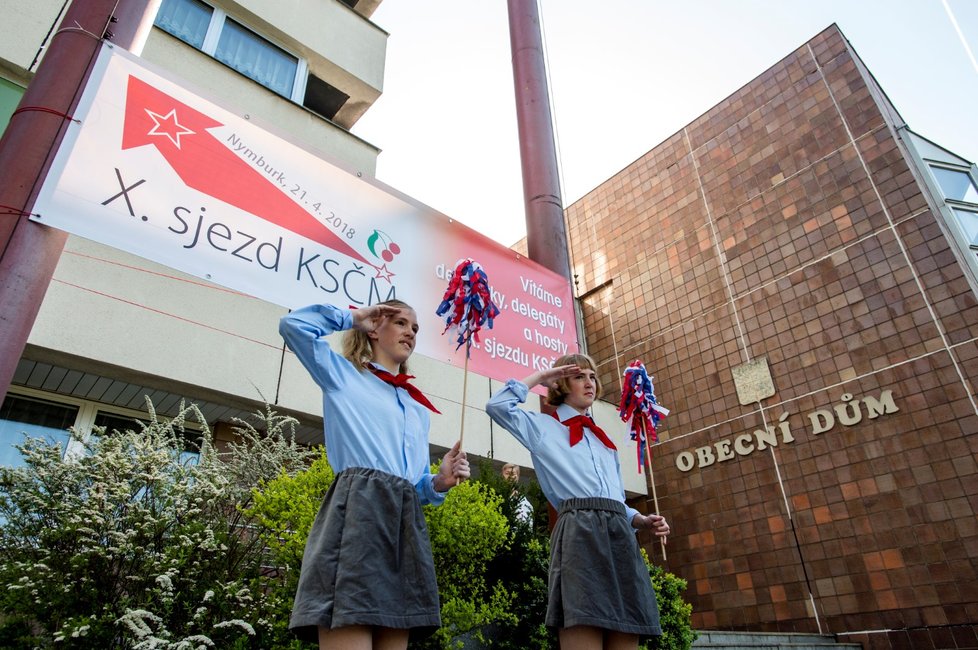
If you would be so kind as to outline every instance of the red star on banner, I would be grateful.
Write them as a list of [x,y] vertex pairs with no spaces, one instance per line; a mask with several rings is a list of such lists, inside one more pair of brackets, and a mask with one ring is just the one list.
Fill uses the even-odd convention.
[[146,112],[153,121],[154,125],[146,135],[164,136],[170,139],[177,148],[180,149],[180,135],[194,135],[194,131],[180,124],[177,119],[175,108],[170,110],[165,116],[154,112],[147,108]]
[[[220,122],[170,96],[137,77],[129,75],[121,146],[123,150],[149,145],[155,147],[170,166],[187,186],[323,245],[334,251],[375,268],[366,258],[341,237],[320,222],[304,207],[289,197],[284,190],[284,181],[277,182],[239,157],[208,131],[223,126]],[[182,124],[175,119],[178,110]]]
[[375,278],[381,279],[385,279],[389,284],[392,284],[391,279],[396,274],[387,269],[386,264],[379,267],[374,267],[378,270]]

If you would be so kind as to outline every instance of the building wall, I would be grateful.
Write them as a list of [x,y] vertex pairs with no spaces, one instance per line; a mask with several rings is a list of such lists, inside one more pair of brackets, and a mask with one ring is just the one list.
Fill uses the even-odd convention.
[[567,209],[574,272],[578,275],[589,351],[598,360],[608,399],[615,400],[623,367],[641,358],[654,378],[658,401],[673,411],[660,425],[649,507],[669,516],[673,530],[665,560],[657,544],[643,539],[651,556],[688,581],[694,626],[703,629],[828,632],[875,647],[956,647],[940,644],[955,638],[974,647],[978,610],[978,422],[978,305],[974,281],[908,153],[902,123],[842,35],[833,25]]
[[218,6],[227,6],[251,27],[260,30],[294,53],[306,59],[312,72],[348,94],[351,98],[333,120],[340,124],[350,128],[382,93],[385,66],[387,33],[342,2],[325,2],[321,0],[297,0],[286,6],[261,0],[240,0],[236,2],[217,2]]
[[0,0],[0,15],[5,16],[2,31],[4,37],[0,41],[0,68],[4,77],[23,77],[30,72],[50,29],[58,22],[63,3],[55,0],[39,0],[33,3],[20,2],[16,0]]
[[18,104],[24,92],[24,88],[3,78],[0,78],[0,133],[5,130],[11,116]]
[[[286,310],[94,242],[70,235],[25,349],[24,371],[15,377],[13,386],[48,390],[55,399],[59,394],[101,401],[100,393],[78,392],[80,383],[63,380],[85,373],[99,378],[95,385],[126,384],[251,411],[258,405],[277,401],[284,354],[277,321]],[[273,43],[307,59],[310,71],[349,94],[361,114],[381,93],[387,33],[338,0],[311,0],[302,3],[304,22],[290,12],[269,12],[265,3],[223,2],[211,3]],[[350,133],[336,121],[327,120],[271,91],[159,29],[153,27],[141,56],[207,98],[251,116],[255,122],[348,168],[369,175],[374,175],[379,148]],[[39,0],[33,3],[3,1],[0,8],[4,16],[0,31],[0,74],[13,92],[27,84],[36,69],[35,61],[59,22],[64,3],[60,0]],[[311,418],[311,433],[321,415],[321,404],[289,399],[289,406]],[[141,409],[141,398],[116,406]]]

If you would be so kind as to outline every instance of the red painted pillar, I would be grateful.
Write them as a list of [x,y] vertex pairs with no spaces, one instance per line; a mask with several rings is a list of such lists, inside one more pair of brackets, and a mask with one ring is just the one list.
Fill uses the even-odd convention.
[[543,52],[539,15],[536,0],[508,0],[509,22],[523,181],[529,258],[572,281],[565,223],[561,196],[554,135]]
[[51,37],[44,56],[0,142],[0,301],[0,401],[5,396],[66,240],[67,233],[32,222],[28,219],[41,184],[68,124],[67,119],[52,112],[70,116],[75,108],[96,56],[100,49],[102,36],[123,48],[141,47],[159,4],[150,0],[78,0],[70,5],[60,26]]

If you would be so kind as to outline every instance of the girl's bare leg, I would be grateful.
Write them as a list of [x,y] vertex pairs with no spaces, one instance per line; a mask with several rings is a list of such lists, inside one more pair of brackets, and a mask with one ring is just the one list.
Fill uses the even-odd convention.
[[611,631],[605,631],[604,650],[637,650],[639,638],[637,635]]
[[319,627],[319,650],[372,650],[373,639],[372,628],[368,626],[349,626],[330,630],[324,627]]
[[361,626],[350,626],[331,630],[323,627],[319,627],[319,644],[320,650],[406,650],[409,636],[409,630],[379,627]]
[[559,644],[560,650],[602,650],[603,642],[603,631],[599,628],[588,626],[575,626],[567,628],[560,628],[558,632]]
[[406,629],[401,629],[378,627],[373,628],[374,650],[406,650],[409,638],[409,631]]

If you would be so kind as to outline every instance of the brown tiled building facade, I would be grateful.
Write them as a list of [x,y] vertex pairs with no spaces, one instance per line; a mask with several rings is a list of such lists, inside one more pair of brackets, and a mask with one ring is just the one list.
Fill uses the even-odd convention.
[[568,208],[569,239],[590,353],[598,361],[608,400],[617,401],[622,371],[633,358],[643,360],[654,379],[658,401],[673,411],[660,425],[660,443],[653,448],[653,489],[643,508],[667,513],[674,529],[664,561],[659,545],[643,539],[650,556],[687,581],[696,629],[827,632],[872,648],[978,648],[978,306],[973,253],[950,221],[951,212],[929,172],[919,145],[940,149],[909,131],[839,30],[834,25]]

